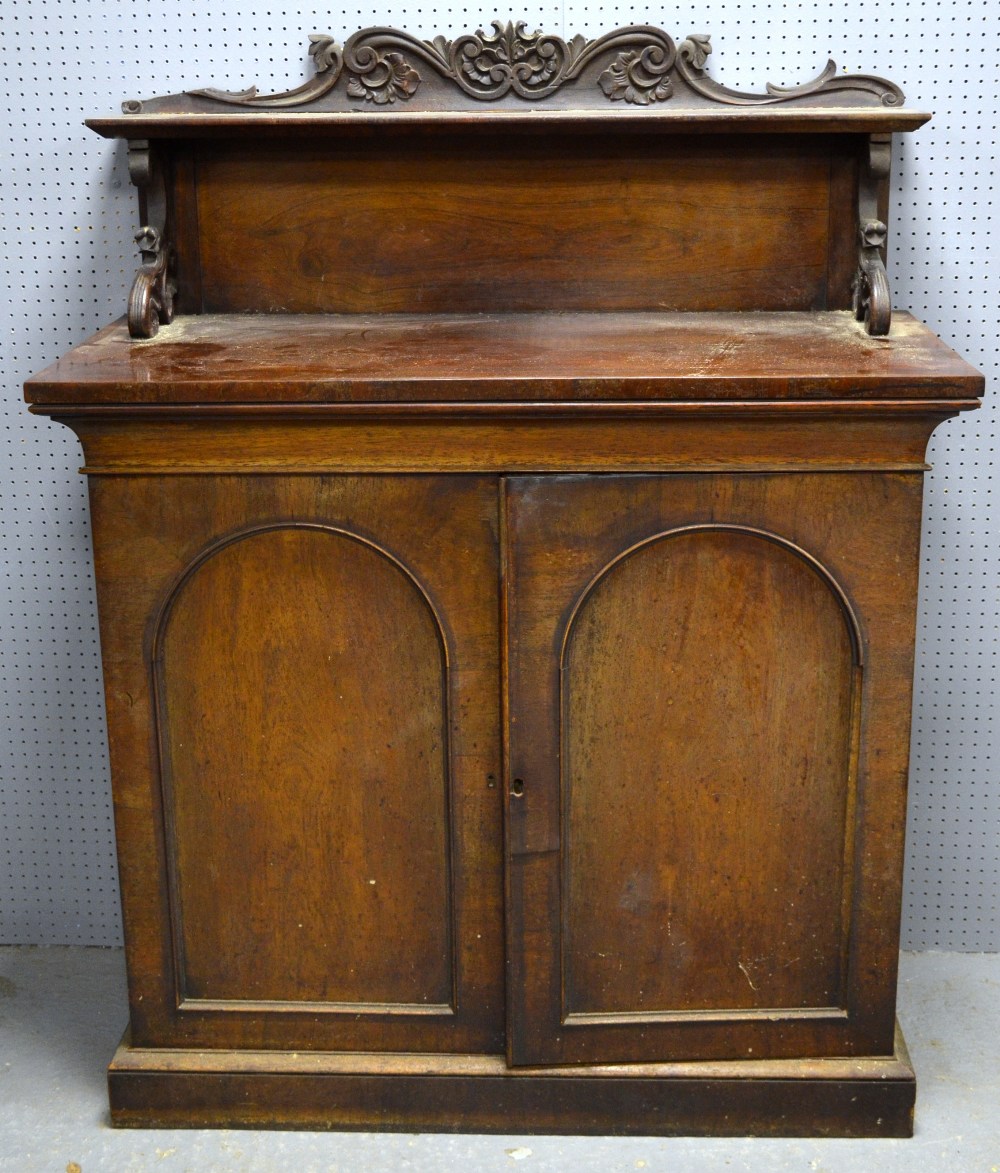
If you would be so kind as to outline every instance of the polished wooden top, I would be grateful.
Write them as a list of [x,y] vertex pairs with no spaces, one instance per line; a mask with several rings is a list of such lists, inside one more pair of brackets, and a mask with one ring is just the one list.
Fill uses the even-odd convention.
[[443,135],[463,131],[514,130],[521,134],[582,134],[607,131],[632,135],[773,134],[866,134],[916,131],[931,119],[931,113],[910,109],[830,109],[826,108],[756,111],[736,108],[684,110],[680,115],[673,109],[614,108],[583,113],[575,109],[473,110],[415,112],[394,109],[387,112],[364,110],[325,113],[253,111],[233,113],[207,111],[142,114],[88,118],[85,125],[104,138],[183,140],[207,138],[250,139],[301,137],[311,139],[348,135],[366,138],[389,131]]
[[369,403],[491,403],[759,400],[971,399],[981,394],[984,378],[910,314],[897,313],[888,337],[872,338],[848,310],[810,313],[530,313],[459,315],[196,315],[180,317],[148,341],[132,341],[123,320],[105,328],[26,383],[26,398],[42,411],[62,405],[110,404]]

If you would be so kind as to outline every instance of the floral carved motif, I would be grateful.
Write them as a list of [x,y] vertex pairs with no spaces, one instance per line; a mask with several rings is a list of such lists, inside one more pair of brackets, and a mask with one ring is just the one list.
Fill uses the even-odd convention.
[[373,52],[370,65],[364,71],[350,75],[346,91],[350,97],[363,99],[381,105],[395,102],[398,98],[406,101],[415,93],[420,83],[420,75],[399,52],[379,54]]
[[[774,106],[820,95],[826,98],[850,91],[854,100],[896,107],[904,102],[900,89],[884,79],[863,75],[838,75],[831,60],[815,80],[793,88],[767,84],[764,93],[745,93],[720,85],[705,72],[712,45],[707,34],[691,34],[678,45],[663,30],[650,26],[626,26],[590,41],[578,34],[569,40],[537,30],[530,33],[524,22],[494,21],[490,33],[482,29],[450,39],[440,36],[426,42],[400,30],[379,27],[357,31],[341,48],[331,37],[315,35],[309,41],[317,75],[303,85],[281,94],[260,95],[255,87],[239,92],[204,89],[191,92],[196,96],[243,107],[276,108],[307,105],[332,92],[344,76],[346,97],[383,106],[410,101],[433,73],[474,99],[490,102],[510,96],[531,101],[545,99],[567,84],[579,80],[592,65],[584,84],[598,87],[608,100],[642,107],[664,102],[680,94],[732,106]],[[141,113],[142,102],[126,104],[126,113]]]
[[669,58],[655,47],[649,47],[641,51],[634,50],[619,53],[609,68],[602,72],[598,80],[600,87],[611,101],[622,100],[630,104],[647,105],[651,102],[667,100],[673,92],[673,86],[667,74],[673,62],[672,54]]

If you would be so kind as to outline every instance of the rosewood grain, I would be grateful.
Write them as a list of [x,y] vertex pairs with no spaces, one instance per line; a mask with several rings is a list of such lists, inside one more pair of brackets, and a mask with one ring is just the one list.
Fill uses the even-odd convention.
[[652,409],[626,413],[593,411],[588,405],[572,405],[571,410],[467,413],[462,411],[421,412],[409,418],[328,418],[318,413],[302,418],[248,418],[244,415],[199,418],[199,413],[173,418],[100,413],[55,416],[70,423],[83,443],[88,475],[161,474],[293,473],[297,474],[458,472],[659,472],[713,469],[730,471],[924,469],[926,444],[933,428],[969,403],[948,402],[867,405],[863,410],[842,412],[837,405],[819,405],[808,411],[782,413],[774,408],[732,411],[709,404],[704,410]]
[[[143,1045],[485,1051],[503,1048],[502,876],[498,689],[496,485],[490,477],[229,477],[94,478],[91,490],[112,768],[117,778],[116,807],[135,1041]],[[412,528],[413,517],[435,518],[433,534]]]
[[[843,1005],[854,830],[854,755],[862,693],[861,637],[854,614],[835,579],[803,549],[759,529],[729,524],[674,528],[621,551],[595,574],[564,626],[560,673],[560,755],[563,841],[562,916],[563,1022],[585,1025],[601,1020],[640,1023],[701,1013],[725,1018],[766,1009],[769,1014],[829,1013]],[[702,733],[707,717],[716,730],[709,753]]]
[[611,1135],[715,1135],[909,1137],[913,1129],[913,1074],[901,1035],[897,1035],[895,1055],[879,1059],[742,1062],[546,1068],[512,1072],[499,1057],[394,1055],[370,1056],[235,1052],[156,1051],[121,1045],[108,1072],[112,1124],[133,1127],[270,1127],[315,1129],[507,1133],[511,1131]]
[[886,1053],[893,1031],[909,718],[921,487],[920,474],[785,474],[511,478],[507,487],[510,775],[523,780],[523,795],[510,799],[508,935],[513,1060],[519,1064]]
[[40,412],[49,404],[198,405],[199,414],[218,413],[222,405],[258,403],[284,408],[296,403],[419,404],[440,415],[440,404],[482,402],[498,405],[566,401],[581,403],[649,401],[837,400],[839,408],[862,400],[973,399],[983,393],[983,377],[910,314],[897,312],[889,338],[871,339],[848,311],[824,313],[566,313],[455,315],[205,315],[179,318],[148,342],[132,343],[123,324],[110,325],[27,382],[27,396]]
[[453,931],[449,672],[444,631],[421,582],[389,550],[346,527],[272,523],[224,536],[190,567],[166,603],[155,637],[156,690],[181,995],[184,1005],[274,1003],[277,1010],[311,1002],[315,1011],[453,1015],[456,1008]]
[[565,310],[804,310],[848,307],[856,257],[839,276],[833,301],[827,302],[830,235],[848,233],[856,215],[850,206],[830,209],[830,177],[853,166],[850,145],[838,140],[761,139],[749,153],[744,140],[634,141],[598,137],[570,146],[492,135],[489,139],[449,140],[446,146],[400,140],[389,154],[362,149],[310,150],[299,143],[262,147],[250,158],[241,148],[212,146],[197,153],[202,309],[211,313],[482,313]]

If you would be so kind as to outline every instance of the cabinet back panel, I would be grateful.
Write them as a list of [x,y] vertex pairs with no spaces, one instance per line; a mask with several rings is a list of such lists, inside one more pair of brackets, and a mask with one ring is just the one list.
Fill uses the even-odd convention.
[[566,869],[564,978],[568,1014],[841,1005],[845,822],[849,799],[853,662],[850,633],[840,601],[817,571],[786,547],[744,529],[681,531],[642,546],[607,570],[581,604],[568,637],[564,666],[563,720]]
[[178,259],[182,312],[467,312],[599,309],[632,310],[797,310],[847,307],[855,259],[854,148],[849,139],[806,140],[793,136],[740,142],[726,137],[549,139],[482,135],[468,139],[391,138],[374,143],[349,139],[310,146],[254,143],[253,149],[212,145],[195,147],[195,167],[178,169],[178,213],[187,217],[195,190],[200,256],[188,250]]
[[453,1001],[451,921],[449,900],[446,689],[442,635],[429,604],[408,574],[372,545],[317,527],[283,527],[254,532],[210,555],[182,583],[166,620],[159,688],[174,893],[179,909],[180,989],[190,999],[373,1003],[448,1004]]

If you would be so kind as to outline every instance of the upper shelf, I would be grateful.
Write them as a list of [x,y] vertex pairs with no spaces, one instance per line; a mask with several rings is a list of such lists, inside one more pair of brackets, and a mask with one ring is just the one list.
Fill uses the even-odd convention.
[[707,131],[884,133],[917,129],[930,115],[904,108],[902,91],[890,81],[867,75],[838,74],[831,60],[816,79],[798,87],[767,86],[761,95],[732,90],[711,79],[705,68],[711,47],[708,35],[692,34],[677,45],[665,31],[645,25],[621,28],[590,41],[579,35],[567,40],[517,24],[494,21],[492,30],[424,41],[399,30],[372,27],[353,34],[342,47],[329,36],[312,36],[309,50],[317,73],[308,83],[288,92],[261,96],[254,87],[238,93],[203,88],[178,95],[123,102],[123,116],[91,119],[86,124],[105,137],[150,138],[321,133],[374,127],[442,128],[500,124],[521,129],[588,130],[611,126],[617,131],[703,132]]

